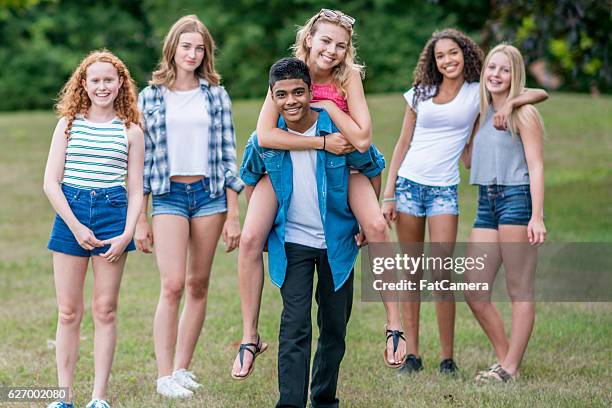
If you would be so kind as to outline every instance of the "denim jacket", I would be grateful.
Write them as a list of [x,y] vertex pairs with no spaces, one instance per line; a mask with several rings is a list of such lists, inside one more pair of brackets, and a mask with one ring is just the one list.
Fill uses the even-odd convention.
[[[351,273],[358,253],[358,249],[353,237],[358,231],[358,224],[348,205],[348,188],[349,166],[355,168],[370,178],[380,174],[384,168],[384,158],[376,148],[372,145],[366,153],[353,152],[346,155],[335,155],[322,150],[317,150],[317,169],[316,173],[318,197],[318,205],[325,235],[329,263],[331,267],[335,290],[341,288]],[[257,136],[254,132],[247,142],[239,175],[247,185],[255,185],[266,172],[269,176],[279,204],[275,220],[268,238],[269,271],[271,280],[276,286],[281,287],[285,279],[287,263],[285,248],[285,225],[293,187],[293,167],[289,151],[263,148],[258,143]],[[338,132],[327,112],[321,109],[311,108],[319,113],[316,131],[317,136]],[[280,129],[288,130],[282,116],[277,124]]]
[[[241,191],[244,185],[237,175],[235,135],[232,118],[231,101],[225,89],[220,86],[211,86],[205,79],[200,79],[200,88],[207,101],[208,112],[211,119],[210,132],[208,136],[209,144],[209,157],[205,158],[209,163],[210,174],[208,178],[210,182],[211,197],[219,197],[225,192],[224,188],[228,187],[237,192]],[[166,107],[161,86],[151,85],[141,91],[138,98],[138,106],[142,116],[142,121],[145,139],[144,178],[143,189],[145,194],[161,195],[170,192],[170,181],[167,150],[166,117]]]

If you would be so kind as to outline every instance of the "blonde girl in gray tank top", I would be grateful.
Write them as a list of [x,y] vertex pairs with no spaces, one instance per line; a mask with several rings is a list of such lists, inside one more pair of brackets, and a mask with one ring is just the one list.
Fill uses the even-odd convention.
[[502,44],[496,47],[488,54],[483,67],[480,83],[481,98],[480,113],[482,123],[476,135],[470,152],[472,165],[471,183],[479,185],[479,198],[477,218],[469,239],[468,256],[477,257],[487,255],[484,270],[467,270],[465,278],[471,282],[488,282],[490,287],[500,266],[504,265],[508,290],[512,303],[512,321],[510,337],[506,337],[501,315],[485,292],[465,292],[467,302],[491,342],[497,357],[497,362],[477,376],[478,382],[508,382],[516,378],[532,331],[535,319],[535,306],[533,298],[533,281],[537,260],[537,246],[544,242],[546,235],[543,210],[544,196],[544,175],[542,151],[543,125],[538,111],[531,105],[525,105],[514,111],[510,118],[507,131],[498,131],[493,128],[491,119],[495,111],[501,108],[508,99],[515,97],[525,91],[525,69],[521,53],[513,46]]

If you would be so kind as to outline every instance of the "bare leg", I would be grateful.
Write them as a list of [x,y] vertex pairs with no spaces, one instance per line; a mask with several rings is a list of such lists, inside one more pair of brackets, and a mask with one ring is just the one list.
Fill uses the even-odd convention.
[[[458,215],[435,215],[428,218],[430,242],[432,242],[431,251],[432,256],[441,258],[449,256],[453,253],[457,232]],[[445,292],[435,294],[437,299],[443,299],[435,301],[435,307],[440,339],[442,355],[442,359],[448,359],[453,357],[454,333],[455,316],[456,310],[454,296],[452,293]],[[435,279],[450,279],[451,271],[432,271]]]
[[54,277],[58,310],[58,321],[56,335],[56,360],[58,375],[58,383],[60,387],[68,387],[69,393],[67,401],[72,401],[73,397],[72,387],[76,362],[78,357],[80,326],[84,310],[83,299],[83,291],[89,257],[79,257],[61,253],[53,252],[53,259]]
[[209,280],[215,251],[226,217],[226,212],[212,215],[192,218],[190,222],[190,237],[189,264],[186,281],[186,298],[179,324],[175,358],[174,369],[188,369],[205,319]]
[[[259,181],[254,190],[250,200],[241,235],[238,257],[238,276],[243,324],[243,335],[241,343],[257,343],[257,329],[264,278],[263,263],[263,250],[270,230],[274,221],[278,205],[277,199],[267,175]],[[232,370],[234,376],[245,376],[248,372],[251,365],[252,353],[244,352],[242,367],[238,356],[236,357]]]
[[[419,333],[419,324],[420,300],[402,302],[402,312],[403,324],[406,334],[406,339],[407,353],[419,357],[418,343]],[[425,217],[416,217],[404,213],[398,212],[397,222],[396,224],[398,240],[403,244],[423,243],[425,234]]]
[[528,244],[527,228],[523,226],[507,225],[501,225],[499,229],[500,241],[505,244],[501,248],[503,262],[506,272],[506,283],[512,302],[512,320],[511,333],[508,352],[504,360],[500,362],[503,368],[513,376],[517,374],[531,335],[535,320],[535,303],[533,299],[533,285],[537,259],[537,248],[533,247]]
[[117,333],[117,326],[116,315],[120,285],[127,254],[123,254],[117,262],[111,263],[98,256],[92,257],[92,262],[94,274],[94,291],[92,299],[92,313],[95,326],[94,343],[94,363],[95,373],[92,399],[106,399],[106,392],[115,350]]
[[[467,270],[465,274],[465,280],[471,282],[489,282],[489,289],[492,289],[495,278],[501,264],[501,255],[498,243],[498,231],[494,229],[478,228],[474,228],[471,232],[469,240],[468,252],[467,257],[476,258],[482,256],[486,253],[488,255],[484,259],[484,270],[480,271],[476,270]],[[476,292],[472,294],[466,292],[466,300],[468,305],[494,348],[498,362],[502,362],[505,358],[507,354],[509,345],[501,315],[496,307],[490,300],[490,293]]]
[[154,334],[155,350],[158,372],[158,378],[171,375],[173,367],[173,359],[176,343],[178,327],[178,311],[185,284],[187,249],[189,234],[189,224],[187,219],[180,216],[164,214],[153,216],[153,227],[155,239],[155,252],[161,280],[161,292],[154,319]]
[[[383,249],[388,251],[391,240],[390,232],[379,205],[375,192],[369,179],[361,173],[351,174],[349,178],[349,204],[368,241],[372,243],[388,243],[387,247]],[[383,303],[386,311],[387,321],[386,326],[388,330],[401,330],[401,318],[399,304],[396,299],[387,299],[387,296],[383,296]],[[405,342],[399,342],[397,349],[394,354],[393,343],[390,338],[386,346],[387,350],[386,353],[389,364],[393,365],[398,364],[403,360],[406,353],[405,346]],[[372,250],[376,246],[371,246]],[[372,256],[380,256],[381,254]]]

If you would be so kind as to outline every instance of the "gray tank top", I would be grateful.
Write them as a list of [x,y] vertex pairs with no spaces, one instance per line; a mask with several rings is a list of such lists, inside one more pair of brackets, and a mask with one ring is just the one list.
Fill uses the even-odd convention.
[[512,136],[510,130],[500,131],[494,128],[492,121],[494,113],[490,107],[484,125],[478,130],[474,140],[470,178],[470,184],[483,185],[529,185],[529,174],[522,141],[519,135]]

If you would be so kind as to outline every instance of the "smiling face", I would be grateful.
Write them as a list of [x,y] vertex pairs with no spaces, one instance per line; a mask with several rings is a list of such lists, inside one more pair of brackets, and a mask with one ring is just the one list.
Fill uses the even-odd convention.
[[106,108],[113,107],[114,102],[120,90],[123,83],[123,79],[119,77],[117,70],[114,65],[108,62],[94,62],[86,69],[86,77],[83,81],[82,84],[86,91],[92,104],[100,108]]
[[434,55],[437,68],[444,78],[451,80],[459,79],[463,77],[464,63],[464,55],[459,45],[454,40],[443,38],[436,42],[434,49]]
[[272,98],[279,112],[283,117],[289,128],[295,129],[300,127],[299,125],[305,120],[310,109],[310,103],[311,95],[310,90],[306,82],[301,79],[287,79],[276,81],[272,88]]
[[178,70],[181,70],[186,72],[193,73],[202,63],[205,53],[204,40],[201,34],[196,32],[190,32],[181,34],[175,51],[174,62]]
[[487,64],[484,69],[484,80],[486,88],[491,94],[501,94],[509,92],[512,80],[511,63],[507,55],[501,52],[495,52],[489,59]]
[[306,37],[306,44],[309,49],[309,64],[313,69],[313,66],[322,71],[327,71],[331,70],[338,65],[345,59],[350,39],[350,35],[346,28],[340,25],[327,22],[322,22],[317,25],[315,33]]

